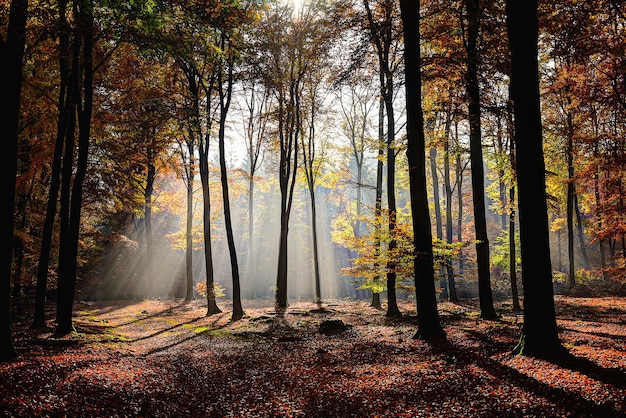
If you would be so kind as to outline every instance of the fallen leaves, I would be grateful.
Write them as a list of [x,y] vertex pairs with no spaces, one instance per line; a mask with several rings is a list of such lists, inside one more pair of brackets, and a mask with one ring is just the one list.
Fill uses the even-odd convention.
[[[25,322],[16,324],[16,340],[21,356],[16,362],[0,365],[0,415],[10,417],[64,416],[151,417],[458,417],[506,416],[511,417],[622,416],[626,414],[626,362],[625,299],[556,299],[561,339],[574,357],[558,364],[536,359],[509,355],[519,336],[520,319],[503,311],[502,321],[482,321],[471,314],[477,310],[472,301],[461,304],[440,303],[441,318],[448,337],[446,342],[433,344],[411,339],[416,327],[413,304],[401,305],[406,317],[391,321],[365,302],[333,301],[325,311],[313,312],[317,305],[297,302],[284,313],[273,312],[270,301],[249,301],[245,319],[231,323],[227,305],[223,313],[206,317],[202,302],[146,301],[128,305],[120,302],[77,304],[75,346],[64,347],[33,345],[27,341],[47,337],[30,330]],[[344,325],[343,332],[320,333],[322,323]]]

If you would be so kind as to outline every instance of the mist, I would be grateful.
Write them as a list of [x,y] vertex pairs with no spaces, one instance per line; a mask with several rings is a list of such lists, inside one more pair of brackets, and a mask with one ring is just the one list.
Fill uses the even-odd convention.
[[[173,181],[175,190],[167,197],[157,198],[152,219],[154,248],[151,256],[146,254],[145,224],[143,219],[137,219],[121,234],[113,234],[113,240],[95,274],[99,280],[93,299],[184,298],[186,280],[184,238],[184,200],[185,187],[182,181]],[[255,195],[253,243],[249,242],[247,192],[231,195],[233,224],[243,299],[273,299],[275,294],[280,226],[280,193],[276,184],[268,179],[260,179]],[[288,267],[289,275],[288,290],[289,300],[314,300],[315,292],[310,199],[304,185],[297,185],[289,226]],[[328,201],[329,190],[319,186],[316,192],[317,205],[318,249],[320,257],[321,300],[356,296],[355,285],[338,273],[342,263],[340,255],[342,249],[331,241],[331,221],[336,208]],[[212,246],[215,282],[224,290],[226,300],[232,298],[232,280],[229,255],[224,229],[220,190],[212,191]],[[194,195],[194,227],[193,278],[196,283],[206,283],[201,214],[203,201],[198,186]],[[178,207],[160,207],[164,201],[179,202]],[[201,295],[196,291],[195,298],[200,299]]]

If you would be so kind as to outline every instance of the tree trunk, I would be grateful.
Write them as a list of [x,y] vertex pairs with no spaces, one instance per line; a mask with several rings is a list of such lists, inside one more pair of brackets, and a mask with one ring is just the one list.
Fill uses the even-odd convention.
[[578,236],[583,266],[586,270],[590,269],[589,259],[587,254],[582,221],[582,218],[578,201],[578,196],[576,193],[574,196],[574,206],[576,218]]
[[6,40],[0,40],[0,57],[3,63],[6,78],[2,84],[0,96],[6,105],[0,115],[0,124],[3,128],[4,145],[3,156],[3,170],[5,174],[5,179],[2,183],[2,222],[2,240],[4,244],[0,261],[2,269],[0,291],[0,362],[10,361],[16,358],[17,354],[14,346],[11,323],[11,271],[14,229],[15,191],[16,187],[15,179],[18,171],[17,160],[21,86],[22,82],[22,60],[24,52],[26,28],[26,23],[28,12],[28,0],[11,0],[8,31]]
[[573,157],[573,128],[571,120],[571,116],[568,115],[568,126],[567,145],[566,149],[567,155],[568,174],[567,193],[567,203],[566,207],[568,247],[568,262],[569,267],[568,271],[569,285],[570,289],[574,287],[576,283],[575,276],[576,271],[575,266],[574,239],[574,204],[575,190]]
[[516,245],[515,238],[515,187],[511,186],[509,189],[509,206],[510,204],[509,213],[509,275],[511,283],[511,288],[513,311],[520,311],[521,309],[519,301],[519,295],[517,283]]
[[[463,232],[462,228],[463,222],[463,211],[464,207],[463,202],[463,170],[461,166],[460,154],[457,154],[455,164],[455,170],[457,193],[457,210],[458,214],[457,225],[457,239],[459,243],[462,242],[463,236]],[[463,250],[462,247],[459,251],[459,275],[464,275],[464,257]],[[458,145],[458,123],[455,130],[457,142]]]
[[[59,275],[57,309],[57,325],[55,335],[65,335],[73,330],[72,319],[74,298],[77,276],[77,261],[81,219],[81,213],[83,186],[88,164],[91,120],[93,105],[93,66],[92,61],[93,39],[93,4],[89,2],[81,7],[74,6],[74,14],[77,21],[79,39],[75,39],[74,52],[77,66],[74,70],[78,69],[78,62],[81,57],[81,44],[82,46],[82,90],[76,85],[76,108],[78,115],[78,152],[75,173],[72,181],[71,176],[73,170],[72,157],[66,166],[64,162],[64,174],[63,183],[65,190],[66,200],[62,202],[62,210],[65,204],[65,214],[61,218],[61,246],[59,262]],[[66,144],[66,156],[73,152],[73,134]],[[71,77],[78,83],[80,77]]]
[[466,45],[467,55],[467,62],[466,85],[469,103],[470,141],[470,152],[474,217],[476,237],[476,246],[479,292],[480,314],[483,319],[497,319],[498,317],[494,307],[491,289],[490,266],[490,252],[486,221],[484,177],[482,148],[480,95],[478,77],[478,52],[477,45],[480,21],[480,7],[479,0],[464,0],[467,13],[468,24]]
[[[377,169],[376,184],[375,207],[374,217],[375,219],[375,228],[381,229],[381,224],[379,220],[382,214],[383,166],[384,152],[386,148],[384,137],[384,100],[380,96],[379,103],[378,126],[378,146]],[[380,302],[380,294],[372,292],[372,306],[378,309],[382,309]],[[376,246],[376,258],[378,261],[381,249],[381,244],[380,239],[377,239]],[[377,272],[378,270],[379,266],[375,263],[374,267]],[[380,237],[379,231],[377,231],[376,236]]]
[[409,170],[410,194],[413,229],[413,241],[415,249],[414,269],[417,305],[418,330],[414,337],[429,340],[440,338],[445,338],[445,333],[440,323],[437,307],[434,273],[432,242],[432,235],[427,195],[426,174],[424,123],[421,102],[421,69],[419,19],[419,1],[401,0],[400,5],[403,24],[405,48],[404,52],[406,80],[405,84],[407,107],[407,154]]
[[[445,135],[444,150],[444,183],[446,198],[446,242],[451,245],[453,241],[452,206],[452,202],[453,190],[451,185],[450,170],[449,132]],[[456,290],[454,272],[452,261],[452,257],[448,257],[446,261],[446,266],[447,282],[449,290],[449,300],[454,303],[458,303],[458,296]],[[450,125],[450,115],[447,116],[447,125]]]
[[[222,71],[218,74],[220,102],[220,119],[218,136],[219,144],[219,154],[224,216],[226,232],[230,258],[232,279],[232,288],[233,309],[231,318],[232,322],[241,319],[244,315],[241,299],[241,291],[239,269],[233,233],[230,205],[228,181],[225,154],[225,135],[226,117],[229,109],[232,93],[232,85],[233,79],[232,75],[233,63],[229,57],[227,61],[228,68],[227,70],[226,91],[224,91],[224,81],[222,78]],[[224,40],[222,37],[222,49],[225,49]]]
[[[393,144],[395,133],[395,124],[392,97],[392,77],[390,73],[387,79],[385,105],[387,117],[387,187],[388,219],[388,225],[390,240],[388,244],[388,249],[389,253],[393,253],[397,247],[397,242],[395,238],[396,214],[395,179],[395,151]],[[389,258],[387,265],[387,311],[385,315],[388,317],[401,317],[402,315],[397,304],[396,289],[396,260]]]
[[187,197],[186,226],[185,241],[186,239],[185,252],[185,270],[186,274],[185,287],[185,300],[190,301],[194,299],[193,257],[193,228],[193,187],[195,178],[194,167],[194,148],[191,142],[188,143],[189,163],[189,175],[187,185]]
[[[437,149],[435,144],[433,143],[430,148],[430,155],[429,155],[431,174],[433,185],[433,197],[435,214],[436,228],[436,236],[439,241],[443,241],[443,230],[439,189],[439,182],[437,170]],[[448,293],[446,275],[445,271],[442,267],[439,272],[440,300],[448,300]]]
[[513,351],[519,354],[542,357],[547,357],[561,354],[564,350],[559,340],[553,295],[545,182],[545,165],[543,155],[541,117],[539,91],[539,76],[537,56],[538,26],[537,0],[526,1],[506,0],[506,17],[511,56],[511,98],[514,104],[517,173],[522,265],[522,280],[524,292],[524,323],[520,341]]
[[211,224],[210,174],[208,160],[208,141],[202,141],[199,147],[199,153],[200,157],[199,164],[199,169],[202,187],[203,199],[203,237],[205,256],[204,256],[206,275],[206,289],[207,309],[206,316],[210,316],[222,312],[216,303],[215,290],[213,258],[212,253]]

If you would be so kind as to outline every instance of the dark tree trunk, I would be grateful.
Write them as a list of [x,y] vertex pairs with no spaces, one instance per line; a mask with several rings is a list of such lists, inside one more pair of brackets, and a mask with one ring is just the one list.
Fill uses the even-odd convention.
[[281,194],[281,225],[279,243],[278,263],[276,285],[276,299],[275,304],[278,309],[286,309],[288,305],[288,294],[287,290],[288,280],[288,241],[289,221],[293,199],[296,178],[298,158],[298,143],[299,121],[296,116],[299,112],[299,83],[291,79],[292,85],[287,111],[283,102],[285,97],[279,97],[279,132],[281,149],[280,151],[279,182]]
[[71,83],[70,77],[69,48],[69,29],[65,20],[65,10],[63,6],[60,10],[59,51],[59,71],[60,81],[58,105],[59,113],[57,124],[57,134],[53,156],[50,185],[42,234],[40,253],[38,262],[35,307],[33,323],[33,328],[45,327],[45,307],[47,292],[47,283],[53,235],[59,195],[62,160],[66,132],[70,128],[69,122],[73,117],[74,108],[72,104],[73,90],[75,83]]
[[567,155],[568,175],[566,213],[567,221],[567,234],[568,240],[567,244],[568,248],[568,279],[570,289],[574,287],[576,283],[575,278],[576,271],[575,266],[574,241],[574,204],[575,190],[573,157],[573,128],[571,120],[571,116],[568,115],[568,126],[567,145],[566,149]]
[[414,266],[418,322],[418,331],[413,338],[428,339],[445,338],[445,333],[440,323],[437,307],[434,273],[431,227],[427,196],[424,124],[421,102],[421,69],[419,19],[419,1],[401,0],[400,5],[403,24],[405,49],[404,54],[405,59],[407,115],[407,154],[409,170],[410,194],[413,229],[413,241],[415,249]]
[[194,164],[194,149],[193,142],[189,141],[188,143],[189,167],[189,172],[186,197],[187,202],[186,221],[186,229],[185,238],[186,242],[185,247],[185,270],[186,274],[185,287],[185,300],[190,301],[194,299],[193,257],[193,202],[193,190],[195,177]]
[[[91,119],[93,106],[93,65],[92,61],[93,41],[93,5],[90,1],[80,7],[74,6],[74,15],[77,20],[78,29],[74,46],[76,66],[73,70],[79,69],[78,62],[82,57],[82,88],[76,87],[76,106],[78,125],[78,152],[74,176],[71,182],[72,166],[72,158],[68,158],[68,165],[64,161],[62,196],[65,188],[66,199],[62,199],[62,213],[65,204],[65,213],[61,217],[61,233],[57,309],[57,326],[54,334],[65,335],[73,330],[72,319],[74,298],[77,276],[77,267],[78,245],[80,232],[83,186],[88,164]],[[66,156],[73,152],[73,133],[66,143]],[[71,77],[77,84],[80,77]]]
[[[382,97],[379,100],[378,125],[378,136],[379,144],[378,148],[377,167],[376,185],[375,206],[374,219],[375,217],[375,228],[381,228],[381,223],[378,221],[382,214],[383,166],[384,152],[386,148],[386,144],[384,138],[384,101]],[[378,309],[382,309],[380,301],[380,294],[372,292],[372,306]],[[376,250],[377,260],[380,253],[381,247],[380,239],[377,239],[375,252]],[[379,266],[375,264],[376,272]],[[380,237],[379,232],[375,236]]]
[[[433,185],[433,197],[435,214],[436,232],[437,239],[441,241],[443,240],[443,225],[439,189],[439,182],[437,170],[437,149],[435,144],[433,144],[430,149],[429,158],[430,162],[431,174]],[[447,285],[445,268],[441,268],[439,272],[440,300],[446,300],[449,298]]]
[[[241,293],[239,269],[233,233],[230,205],[228,181],[225,154],[225,133],[226,119],[230,104],[232,93],[232,78],[233,63],[230,58],[226,61],[228,66],[227,73],[227,80],[222,79],[223,74],[220,70],[218,77],[218,84],[220,99],[220,117],[218,137],[219,143],[219,154],[224,216],[226,232],[230,258],[232,281],[232,289],[233,309],[231,318],[232,322],[241,319],[244,315],[241,299]],[[225,49],[224,38],[222,41],[222,49]],[[228,83],[224,92],[224,82]]]
[[5,141],[3,141],[3,171],[5,175],[5,179],[2,183],[2,230],[1,238],[4,243],[0,260],[2,269],[0,291],[0,362],[10,361],[16,358],[17,354],[14,346],[11,322],[11,270],[13,246],[15,198],[17,168],[17,159],[20,105],[20,100],[22,80],[22,60],[24,52],[26,28],[26,23],[28,12],[28,1],[22,0],[13,0],[10,7],[9,24],[6,40],[0,41],[0,56],[2,60],[4,79],[2,85],[0,97],[5,105],[0,115],[0,123]]
[[470,152],[474,217],[476,236],[476,246],[479,292],[480,314],[483,319],[498,319],[493,303],[490,273],[490,252],[486,221],[486,216],[484,176],[482,146],[480,96],[478,77],[478,50],[477,45],[480,22],[480,7],[479,0],[464,0],[468,23],[466,45],[467,61],[466,85],[469,103],[470,143]]
[[[460,154],[457,154],[455,164],[455,168],[458,206],[457,210],[458,214],[457,225],[457,238],[458,242],[462,242],[463,236],[463,229],[462,229],[464,208],[463,201],[463,170],[461,166]],[[459,251],[459,270],[458,274],[462,276],[464,273],[465,266],[464,265],[464,255],[462,247]],[[458,142],[458,131],[457,133],[457,144]]]
[[565,352],[558,337],[553,294],[545,181],[545,166],[542,145],[542,134],[539,89],[539,77],[537,55],[538,23],[537,0],[524,1],[506,0],[506,16],[511,55],[511,98],[514,104],[517,173],[522,265],[522,280],[524,292],[524,324],[520,341],[513,351],[519,354],[542,357],[554,356]]
[[585,241],[583,224],[582,223],[582,217],[578,200],[578,196],[576,193],[574,196],[574,206],[576,218],[577,226],[577,230],[580,248],[583,267],[588,270],[590,269],[589,259],[587,253],[587,247]]
[[[453,190],[451,185],[450,170],[449,132],[445,135],[444,150],[444,183],[446,198],[446,242],[451,245],[453,241],[452,207],[452,202]],[[458,303],[458,296],[456,290],[454,272],[451,256],[446,259],[446,265],[447,283],[449,290],[449,300],[454,303]],[[450,125],[450,119],[451,115],[448,116],[447,124]]]
[[211,230],[211,211],[210,188],[209,174],[208,155],[208,141],[203,141],[200,145],[199,150],[200,154],[199,169],[201,179],[203,198],[203,229],[205,257],[204,258],[205,262],[207,310],[206,316],[210,316],[222,312],[216,302],[214,286],[214,272],[212,251]]
[[510,206],[509,213],[509,275],[511,283],[512,303],[514,311],[520,311],[521,309],[519,301],[519,295],[517,283],[516,254],[515,229],[515,187],[511,186],[509,190],[509,202]]

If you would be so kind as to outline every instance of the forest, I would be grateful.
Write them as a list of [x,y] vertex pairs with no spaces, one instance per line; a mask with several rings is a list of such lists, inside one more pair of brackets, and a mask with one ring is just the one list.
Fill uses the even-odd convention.
[[[482,416],[494,399],[501,403],[489,416],[547,416],[575,416],[617,416],[625,413],[626,217],[626,6],[622,1],[406,0],[101,0],[7,0],[0,5],[0,58],[4,61],[1,122],[5,139],[3,194],[0,321],[1,411],[9,416],[115,416],[106,402],[64,411],[51,397],[76,406],[69,393],[87,388],[96,395],[112,384],[140,393],[123,381],[152,371],[197,388],[181,364],[195,361],[187,350],[208,350],[228,362],[193,372],[223,389],[240,365],[227,354],[235,352],[246,365],[258,350],[258,362],[253,365],[267,395],[240,386],[250,406],[245,413],[229,399],[201,401],[197,410],[211,416]],[[376,371],[376,396],[359,386],[344,409],[297,396],[281,382],[273,393],[267,384],[272,352],[282,353],[286,376],[316,374],[304,387],[318,392],[320,375],[346,373],[363,386],[369,377],[340,362],[371,364]],[[65,368],[86,371],[103,357],[119,372],[113,376],[81,375],[84,382],[63,394],[36,389],[38,364],[58,378]],[[181,407],[194,400],[165,401],[166,386],[151,377],[160,405],[134,396],[120,416],[197,416]],[[458,390],[464,405],[449,404],[429,393],[456,390],[423,381],[448,372],[463,374],[459,384],[489,392],[473,406]],[[398,392],[384,405],[384,375],[442,409],[428,412]],[[506,395],[490,386],[484,373],[513,382],[519,406],[507,412]],[[145,360],[156,354],[167,358],[170,371]],[[40,393],[41,406],[15,393]],[[110,404],[124,404],[122,394],[112,394]],[[558,398],[576,392],[578,397],[566,404]],[[144,364],[124,364],[125,353]],[[485,355],[479,363],[470,353],[474,348]],[[584,336],[573,335],[578,320]]]

